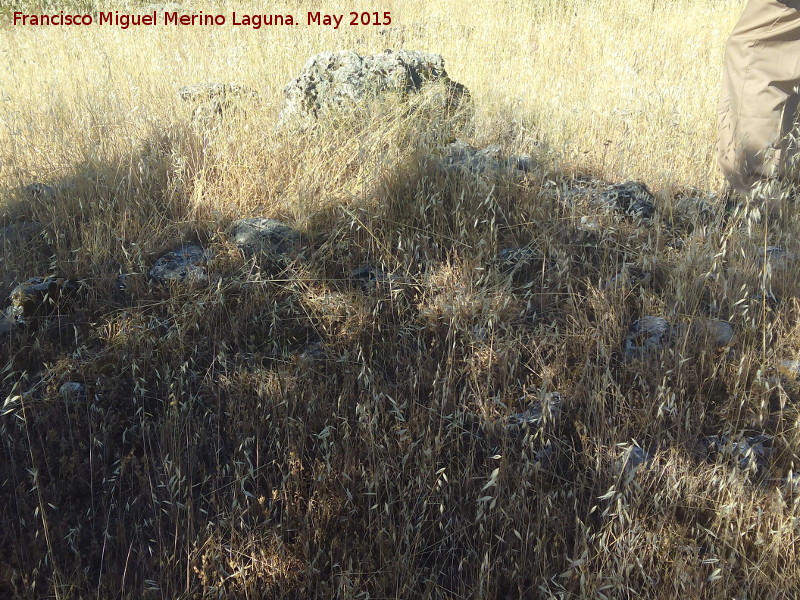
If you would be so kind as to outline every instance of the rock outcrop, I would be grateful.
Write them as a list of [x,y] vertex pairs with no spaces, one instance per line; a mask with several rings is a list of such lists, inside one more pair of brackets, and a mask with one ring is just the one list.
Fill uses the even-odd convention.
[[69,279],[49,277],[45,278],[39,277],[34,277],[14,288],[9,296],[9,306],[6,314],[18,324],[27,324],[34,318],[48,315],[56,312],[63,303],[73,296],[79,287],[78,282]]
[[597,194],[595,202],[600,206],[635,217],[643,219],[650,219],[655,213],[654,197],[645,184],[634,181],[629,181],[624,183],[614,184],[602,190]]
[[336,52],[323,52],[312,57],[306,64],[299,76],[289,82],[284,91],[285,101],[279,119],[279,125],[306,125],[314,122],[326,110],[351,106],[360,101],[388,93],[394,93],[404,97],[420,91],[427,83],[443,83],[446,91],[446,106],[451,109],[458,107],[468,95],[466,88],[448,77],[442,56],[437,54],[404,50],[396,51],[388,50],[377,55],[362,56],[351,50]]
[[693,323],[696,332],[702,337],[706,339],[716,347],[721,348],[733,345],[736,339],[734,328],[729,322],[717,319],[699,319]]
[[150,277],[157,282],[163,284],[169,282],[185,283],[206,281],[208,277],[205,264],[213,257],[213,253],[195,245],[189,244],[165,254],[159,258],[149,272]]
[[59,195],[59,190],[57,187],[44,184],[40,182],[34,182],[24,188],[25,193],[37,200],[53,200]]
[[445,147],[438,162],[445,171],[468,173],[485,176],[494,175],[521,175],[532,170],[534,163],[530,155],[518,155],[503,157],[501,147],[497,145],[491,145],[481,149],[476,148],[462,140],[456,140]]
[[360,266],[350,272],[351,279],[365,292],[369,292],[374,290],[380,286],[390,284],[398,281],[398,278],[392,274],[387,274],[384,270],[377,266],[368,263]]
[[533,398],[523,397],[521,400],[531,402],[525,411],[513,414],[508,417],[507,431],[512,431],[516,428],[526,428],[534,430],[558,418],[562,409],[562,397],[560,393],[554,392],[545,394],[539,398]]
[[769,458],[773,453],[772,438],[763,434],[748,436],[742,436],[737,439],[733,439],[726,435],[718,435],[710,436],[703,441],[711,458],[716,458],[735,464],[743,471],[762,472],[768,467]]
[[633,322],[623,343],[623,351],[625,358],[629,360],[640,359],[652,354],[658,353],[673,343],[681,333],[689,332],[720,350],[734,345],[736,341],[736,335],[733,327],[729,322],[717,319],[702,318],[686,322],[672,324],[661,316],[645,316]]
[[229,233],[231,240],[248,256],[259,256],[287,261],[296,256],[301,247],[301,240],[300,233],[291,227],[274,219],[259,217],[252,217],[238,220],[232,223]]
[[645,316],[633,322],[623,344],[623,352],[627,360],[644,358],[648,354],[659,352],[665,348],[672,340],[672,327],[666,319],[658,316]]
[[69,381],[62,384],[59,388],[59,394],[61,398],[67,401],[83,401],[87,399],[88,395],[85,385],[79,382]]
[[633,443],[623,446],[619,446],[621,453],[617,463],[618,471],[625,476],[628,480],[632,479],[640,468],[647,463],[653,460],[652,455],[635,443]]

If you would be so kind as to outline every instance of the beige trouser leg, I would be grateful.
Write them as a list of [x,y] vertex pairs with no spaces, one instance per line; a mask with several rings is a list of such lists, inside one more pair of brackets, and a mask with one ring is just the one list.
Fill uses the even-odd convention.
[[750,0],[726,44],[719,121],[718,160],[724,174],[734,189],[747,193],[758,180],[781,174],[790,155],[796,151],[786,138],[793,128],[798,104],[798,86],[800,82],[800,0]]

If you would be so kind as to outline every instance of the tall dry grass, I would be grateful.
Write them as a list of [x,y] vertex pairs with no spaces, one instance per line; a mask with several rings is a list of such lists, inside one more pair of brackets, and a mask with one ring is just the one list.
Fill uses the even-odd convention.
[[[743,218],[724,219],[713,192],[722,187],[713,158],[721,50],[742,2],[553,1],[534,3],[315,3],[321,11],[390,10],[396,23],[386,28],[207,29],[11,28],[0,29],[0,61],[10,66],[0,82],[0,182],[4,224],[24,220],[45,224],[43,233],[26,244],[4,246],[0,279],[5,290],[35,274],[80,278],[80,299],[54,317],[4,337],[0,429],[0,594],[6,597],[487,598],[792,598],[798,586],[797,547],[798,495],[786,481],[797,467],[797,386],[776,373],[776,364],[798,354],[797,220],[788,213],[778,228]],[[316,51],[352,48],[364,54],[400,47],[442,53],[451,76],[471,89],[476,114],[469,125],[436,113],[425,94],[406,106],[379,100],[301,134],[275,130],[284,85]],[[223,233],[232,219],[253,214],[285,219],[304,233],[305,258],[279,271],[243,258]],[[491,180],[437,170],[431,155],[454,135],[535,155],[538,167],[524,178]],[[602,214],[585,195],[564,199],[575,174],[644,180],[658,195],[658,214],[651,225]],[[191,128],[191,106],[176,98],[179,86],[205,81],[235,81],[258,90],[261,101],[210,132]],[[206,285],[166,290],[148,283],[147,272],[157,256],[184,241],[197,241],[216,250]],[[621,344],[632,321],[657,314],[683,325],[672,345],[638,360],[624,361]],[[539,427],[508,429],[508,417],[553,392],[561,393],[561,406]],[[711,317],[732,321],[738,336],[732,348],[720,351],[688,324]],[[536,258],[528,270],[512,278],[495,267],[499,249],[526,245]],[[364,290],[348,277],[352,269],[369,261],[396,278]],[[763,434],[772,453],[762,462],[737,455],[735,443]],[[57,200],[26,195],[21,188],[36,180],[67,187]],[[652,273],[645,283],[606,284],[625,269]],[[57,391],[68,380],[86,384],[87,398],[68,398]],[[639,447],[650,457],[636,469],[623,466]],[[785,261],[762,259],[767,246],[785,247]],[[578,228],[587,214],[601,223],[598,232]],[[256,12],[281,12],[284,7],[254,2]],[[128,278],[125,296],[115,290],[120,273]],[[195,10],[224,10],[221,4],[191,4]],[[311,10],[305,3],[288,3],[284,10]],[[715,452],[712,436],[731,440]]]

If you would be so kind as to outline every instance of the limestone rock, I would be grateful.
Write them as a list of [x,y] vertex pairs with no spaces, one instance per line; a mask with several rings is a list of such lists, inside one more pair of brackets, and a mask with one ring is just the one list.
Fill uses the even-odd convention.
[[304,124],[315,121],[321,113],[331,108],[344,107],[388,92],[405,96],[420,91],[426,83],[441,82],[447,86],[447,105],[451,108],[457,107],[468,93],[465,87],[449,79],[441,55],[416,51],[402,50],[396,51],[388,50],[379,54],[362,56],[351,50],[324,52],[310,58],[299,76],[289,82],[284,91],[285,101],[278,122],[283,125]]
[[206,263],[213,257],[213,253],[195,245],[189,244],[167,253],[159,258],[149,272],[150,277],[159,283],[176,282],[202,282],[207,280]]
[[800,361],[796,360],[785,360],[778,363],[777,369],[779,373],[788,379],[795,380],[800,376]]
[[6,226],[0,229],[0,246],[20,244],[29,241],[44,229],[41,224],[33,222],[18,222]]
[[206,83],[185,86],[179,89],[178,93],[181,99],[185,101],[199,102],[211,100],[226,100],[236,98],[252,99],[254,100],[258,98],[258,94],[250,88],[236,83],[216,83],[210,82]]
[[233,223],[229,231],[229,235],[233,242],[249,256],[258,255],[265,255],[273,258],[288,259],[293,257],[299,252],[301,240],[299,232],[285,224],[273,219],[258,217],[239,219]]
[[[562,398],[560,393],[556,392],[545,394],[545,395],[539,399],[534,400],[525,411],[513,414],[508,417],[508,422],[507,429],[512,428],[538,428],[551,421],[557,419],[561,412],[562,406]],[[530,400],[529,398],[523,397],[523,401]]]
[[632,478],[641,466],[651,461],[652,457],[649,453],[635,443],[623,447],[622,453],[618,463],[620,471],[629,478]]
[[327,353],[324,344],[320,342],[314,342],[306,347],[299,355],[299,359],[304,363],[309,364],[327,359]]
[[25,187],[24,192],[35,200],[42,202],[53,202],[60,196],[67,193],[76,191],[76,185],[74,181],[65,181],[55,185],[49,185],[39,182],[35,182]]
[[59,192],[58,188],[38,182],[35,182],[25,187],[25,192],[37,200],[54,200],[57,196]]
[[8,316],[21,324],[27,324],[30,319],[51,314],[55,311],[78,290],[79,284],[73,280],[49,277],[48,278],[34,277],[14,288],[9,296],[10,305],[8,309]]
[[394,276],[386,273],[379,267],[369,264],[364,264],[351,271],[350,277],[359,284],[363,291],[367,292],[371,291],[380,285],[390,283],[396,280]]
[[500,145],[491,145],[479,150],[462,140],[457,140],[444,147],[440,160],[440,164],[445,170],[453,172],[465,172],[480,175],[520,174],[530,171],[533,167],[533,159],[528,155],[511,156],[503,159]]
[[181,87],[178,93],[182,100],[196,103],[197,105],[192,115],[192,120],[194,124],[206,126],[211,125],[218,121],[223,115],[232,111],[244,101],[254,101],[258,99],[258,95],[254,90],[236,83],[205,83]]
[[59,395],[66,400],[85,400],[87,397],[87,392],[86,388],[82,383],[70,381],[61,385],[59,389]]
[[774,450],[771,445],[771,437],[762,434],[734,440],[725,435],[711,436],[705,439],[705,443],[711,455],[718,455],[733,461],[744,471],[761,471],[767,467],[769,458]]
[[645,184],[634,181],[630,181],[611,185],[598,193],[596,197],[596,204],[635,217],[643,219],[649,219],[654,215],[655,211],[654,197]]
[[582,232],[587,234],[591,234],[598,233],[602,230],[602,226],[600,222],[596,219],[590,216],[581,216],[578,224],[577,225],[577,229]]
[[651,353],[661,352],[671,340],[672,332],[672,327],[666,319],[656,316],[645,316],[635,321],[631,326],[624,342],[623,351],[626,358],[631,359],[642,358]]
[[716,319],[701,319],[695,322],[695,327],[700,334],[707,337],[715,347],[724,347],[731,346],[735,340],[735,332],[732,325],[729,322]]

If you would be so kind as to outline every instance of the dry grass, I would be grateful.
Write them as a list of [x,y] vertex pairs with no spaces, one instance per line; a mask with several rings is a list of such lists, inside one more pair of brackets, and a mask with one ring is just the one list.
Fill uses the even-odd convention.
[[[0,64],[11,65],[0,81],[0,187],[3,222],[38,221],[47,229],[28,243],[4,249],[0,271],[3,293],[33,275],[57,274],[82,280],[79,302],[2,340],[0,439],[0,596],[24,598],[791,598],[800,587],[797,538],[800,496],[783,480],[798,468],[798,386],[776,375],[776,364],[800,354],[798,269],[793,261],[759,260],[768,245],[798,254],[798,220],[788,214],[779,228],[722,216],[712,192],[722,188],[713,157],[716,100],[723,43],[742,2],[554,0],[534,3],[387,2],[396,26],[370,29],[89,28],[0,28]],[[476,113],[470,125],[437,114],[427,95],[402,108],[391,100],[376,102],[300,134],[274,130],[284,86],[314,52],[347,48],[370,54],[390,46],[442,53],[451,76],[471,89]],[[598,232],[580,231],[581,217],[598,212],[585,195],[566,202],[563,191],[577,172],[611,181],[639,178],[657,192],[658,215],[650,224],[602,214]],[[223,233],[232,219],[255,214],[281,218],[303,231],[304,259],[276,272],[242,257]],[[456,133],[479,145],[499,142],[506,154],[533,153],[539,167],[521,179],[489,181],[436,169],[430,155]],[[717,351],[696,328],[683,327],[670,347],[629,362],[620,352],[629,324],[642,315],[660,315],[681,324],[713,317],[732,321],[738,336],[732,349]],[[210,133],[194,130],[176,88],[201,81],[235,81],[258,90],[262,101]],[[153,260],[182,241],[198,241],[216,250],[206,285],[163,290],[146,281]],[[538,427],[507,428],[508,417],[551,392],[560,392],[563,404]],[[527,245],[537,258],[530,270],[512,277],[499,272],[493,261],[499,249]],[[739,459],[732,443],[762,433],[773,452],[761,463]],[[396,278],[363,291],[347,274],[368,261]],[[35,180],[71,186],[58,200],[27,197],[22,188]],[[606,284],[624,268],[653,273],[647,283]],[[88,398],[66,398],[57,391],[67,380],[86,383]],[[623,466],[635,443],[652,457],[634,470]],[[355,0],[351,4],[316,3],[320,10],[376,10]],[[128,274],[128,298],[114,293],[118,274]],[[711,435],[732,439],[720,452],[707,449]],[[264,2],[257,12],[283,12]]]

